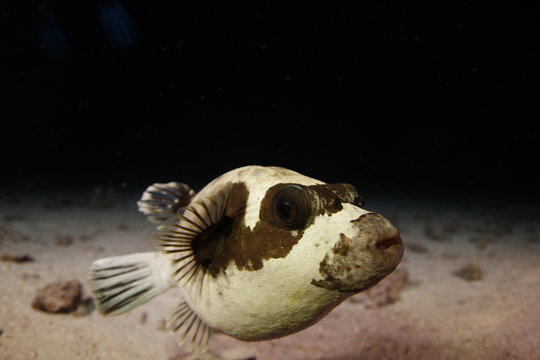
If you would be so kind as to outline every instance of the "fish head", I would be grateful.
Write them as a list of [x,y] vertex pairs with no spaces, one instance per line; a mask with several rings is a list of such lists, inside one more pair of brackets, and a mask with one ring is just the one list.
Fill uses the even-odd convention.
[[290,184],[279,184],[268,190],[272,203],[262,204],[272,216],[262,215],[277,229],[286,229],[293,233],[302,233],[301,243],[314,245],[305,250],[304,262],[310,260],[311,269],[315,262],[318,267],[318,273],[311,280],[311,285],[334,291],[351,294],[368,289],[393,271],[402,259],[403,246],[399,231],[382,215],[362,209],[363,201],[352,184],[320,184],[312,185]]

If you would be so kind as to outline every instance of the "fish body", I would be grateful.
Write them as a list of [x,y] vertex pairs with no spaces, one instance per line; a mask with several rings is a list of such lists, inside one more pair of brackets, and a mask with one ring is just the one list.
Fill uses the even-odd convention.
[[139,209],[155,222],[161,222],[154,237],[159,252],[135,254],[98,260],[92,264],[90,281],[100,312],[112,315],[120,314],[151,299],[173,286],[180,286],[182,297],[167,321],[167,328],[177,334],[178,340],[188,351],[201,352],[207,348],[213,330],[218,330],[241,340],[264,340],[288,335],[314,324],[345,299],[372,286],[394,270],[402,258],[403,246],[397,229],[381,215],[363,209],[361,199],[353,186],[348,184],[328,184],[287,169],[276,167],[248,166],[226,173],[212,181],[197,194],[183,183],[154,184],[147,189],[139,203]]

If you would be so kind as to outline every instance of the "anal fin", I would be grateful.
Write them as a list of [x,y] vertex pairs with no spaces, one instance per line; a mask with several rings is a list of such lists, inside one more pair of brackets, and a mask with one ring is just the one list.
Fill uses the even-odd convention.
[[188,205],[196,194],[194,190],[186,184],[175,182],[171,182],[167,183],[156,183],[148,187],[143,194],[139,202],[137,202],[139,211],[146,215],[149,221],[156,223],[159,223],[176,213],[180,209]]
[[197,354],[201,354],[207,351],[213,332],[212,328],[194,312],[188,304],[182,299],[178,305],[173,310],[166,323],[167,330],[176,334],[179,345],[187,351]]

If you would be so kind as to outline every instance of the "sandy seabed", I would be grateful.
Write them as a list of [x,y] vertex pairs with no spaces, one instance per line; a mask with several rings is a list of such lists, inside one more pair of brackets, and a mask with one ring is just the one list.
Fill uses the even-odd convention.
[[[222,335],[215,336],[210,350],[225,359],[362,359],[430,359],[472,359],[477,360],[514,359],[533,360],[540,358],[540,210],[532,205],[505,203],[495,207],[486,202],[409,199],[381,199],[374,199],[371,208],[385,215],[399,227],[407,250],[401,266],[408,270],[409,277],[396,302],[380,306],[367,306],[361,298],[343,303],[319,323],[299,333],[278,340],[248,343]],[[150,239],[155,229],[136,209],[135,196],[117,197],[113,206],[88,208],[59,201],[0,200],[0,253],[4,255],[0,265],[0,360],[49,359],[53,360],[94,359],[112,360],[129,359],[182,359],[186,355],[177,347],[173,337],[163,329],[163,322],[179,293],[173,290],[122,316],[106,318],[94,311],[87,315],[51,314],[32,309],[32,302],[38,290],[48,283],[76,279],[83,284],[84,296],[88,297],[87,268],[93,260],[103,257],[154,250]],[[19,262],[9,260],[10,256],[30,255],[35,261]]]

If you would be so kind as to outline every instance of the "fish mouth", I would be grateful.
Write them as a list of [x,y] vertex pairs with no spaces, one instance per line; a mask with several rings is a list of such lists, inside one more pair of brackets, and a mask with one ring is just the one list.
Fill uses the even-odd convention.
[[375,244],[376,249],[385,250],[395,245],[402,245],[402,241],[399,233],[396,234],[396,235],[378,240]]

